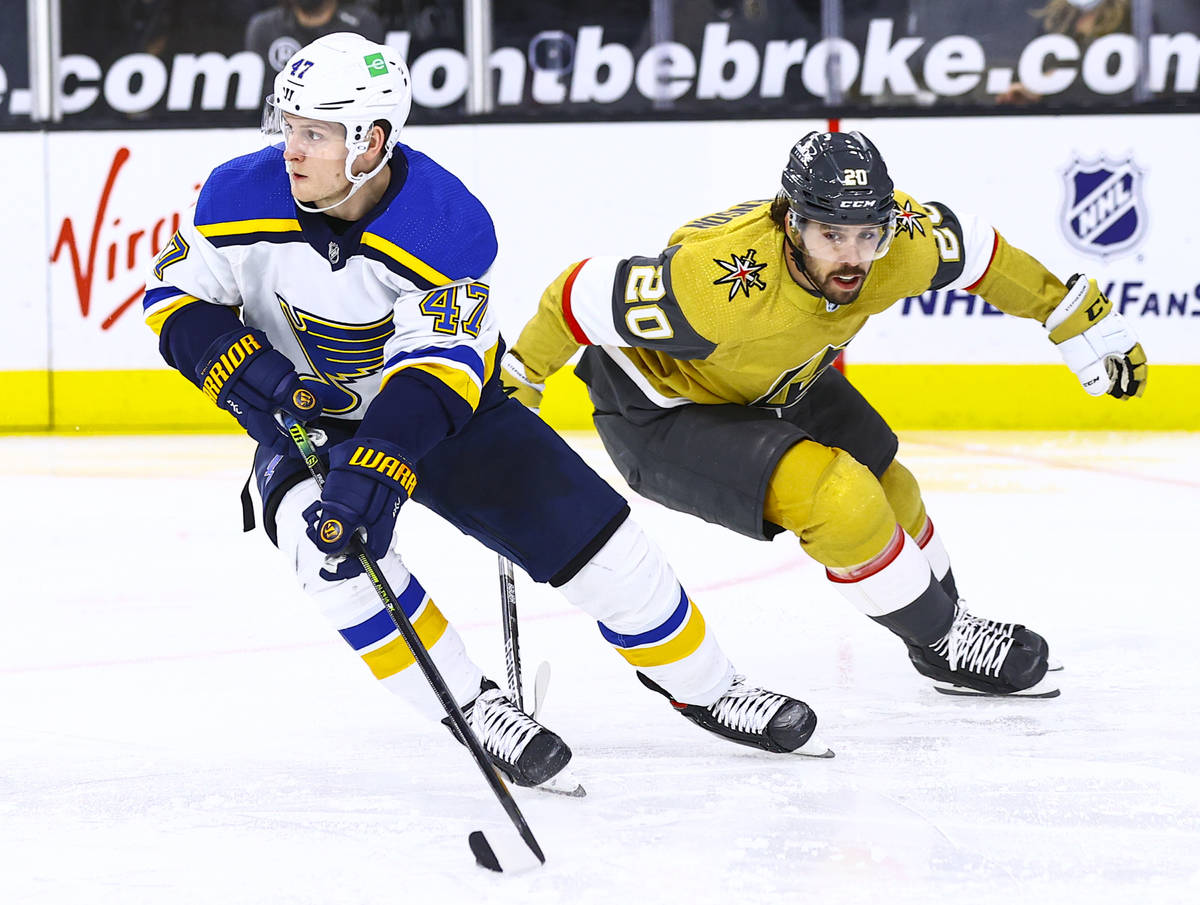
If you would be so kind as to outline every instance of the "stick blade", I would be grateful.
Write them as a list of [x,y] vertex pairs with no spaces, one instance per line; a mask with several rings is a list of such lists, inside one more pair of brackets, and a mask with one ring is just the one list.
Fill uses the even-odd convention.
[[527,872],[544,864],[544,858],[540,852],[536,853],[523,841],[506,833],[501,833],[495,836],[496,842],[495,847],[482,831],[470,832],[468,839],[469,845],[478,865],[491,871],[514,874]]

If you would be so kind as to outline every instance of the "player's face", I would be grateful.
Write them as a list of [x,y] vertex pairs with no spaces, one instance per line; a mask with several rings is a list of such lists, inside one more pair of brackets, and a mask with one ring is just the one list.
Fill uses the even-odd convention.
[[284,158],[289,176],[291,191],[296,200],[315,206],[344,196],[351,186],[345,175],[345,162],[348,151],[345,142],[345,128],[342,124],[310,119],[284,114],[282,128],[284,140]]
[[886,224],[852,226],[807,220],[797,224],[789,224],[789,236],[804,255],[807,274],[816,287],[827,299],[840,305],[853,302],[859,295],[874,261],[886,253],[890,232]]

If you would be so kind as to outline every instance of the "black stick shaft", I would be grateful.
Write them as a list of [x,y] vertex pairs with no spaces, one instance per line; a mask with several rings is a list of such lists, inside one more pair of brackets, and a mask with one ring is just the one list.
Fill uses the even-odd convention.
[[502,620],[508,684],[513,701],[519,709],[524,710],[518,629],[515,582],[512,564],[506,557],[499,555],[498,564],[501,598]]
[[[397,603],[397,597],[357,533],[351,544],[351,551],[357,556],[381,601],[395,624],[425,678],[438,698],[456,733],[465,744],[482,774],[522,839],[543,864],[545,857],[529,826],[504,782],[490,763],[488,756],[471,728],[427,650],[414,629],[407,615]],[[325,478],[322,464],[303,426],[286,414],[280,412],[280,420],[297,447],[319,488],[324,486]]]

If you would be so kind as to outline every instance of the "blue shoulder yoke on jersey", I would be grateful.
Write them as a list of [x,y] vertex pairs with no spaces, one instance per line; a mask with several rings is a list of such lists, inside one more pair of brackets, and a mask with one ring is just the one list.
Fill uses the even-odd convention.
[[194,222],[197,230],[215,246],[244,245],[259,242],[294,242],[303,240],[280,147],[267,147],[257,152],[230,160],[214,169],[202,189],[197,204]]
[[397,146],[397,156],[402,155],[408,165],[408,174],[403,188],[393,201],[367,225],[362,237],[360,253],[381,263],[425,289],[464,279],[478,279],[491,267],[497,252],[497,242],[493,223],[485,207],[454,175],[420,152],[401,144]]
[[280,147],[269,147],[222,164],[213,171],[201,192],[195,219],[196,229],[216,247],[259,243],[307,242],[324,258],[330,240],[341,246],[331,268],[340,270],[351,256],[360,254],[380,262],[422,290],[464,279],[478,279],[490,268],[498,249],[493,223],[485,207],[457,178],[426,155],[400,144],[391,161],[393,180],[402,180],[402,185],[391,184],[383,211],[369,213],[359,224],[361,237],[336,237],[328,229],[313,229],[321,218],[297,215]]

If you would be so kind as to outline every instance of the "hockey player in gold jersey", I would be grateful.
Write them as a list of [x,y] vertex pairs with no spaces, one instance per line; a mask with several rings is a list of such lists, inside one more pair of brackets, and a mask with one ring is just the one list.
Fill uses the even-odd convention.
[[793,146],[775,199],[748,202],[681,226],[656,257],[592,258],[570,265],[544,292],[537,311],[502,364],[506,390],[531,407],[538,407],[545,380],[585,346],[576,372],[589,387],[597,430],[619,470],[636,491],[661,503],[761,540],[789,530],[856,608],[904,639],[913,665],[947,694],[1056,696],[1045,639],[1023,627],[969,614],[959,598],[948,554],[924,507],[917,481],[895,457],[899,443],[887,423],[831,363],[874,313],[931,289],[968,289],[1009,314],[1039,320],[1089,394],[1128,399],[1142,394],[1146,381],[1146,356],[1129,326],[1091,279],[1077,274],[1065,284],[983,221],[897,192],[877,148],[861,133],[812,133]]

